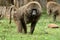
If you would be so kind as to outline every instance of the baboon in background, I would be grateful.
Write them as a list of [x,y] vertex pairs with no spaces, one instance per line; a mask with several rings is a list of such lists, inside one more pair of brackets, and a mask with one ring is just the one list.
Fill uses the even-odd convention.
[[47,11],[48,15],[49,15],[53,14],[54,22],[56,19],[56,15],[57,17],[60,13],[60,5],[58,3],[51,1],[47,3]]
[[5,6],[1,7],[3,6],[0,6],[0,19],[3,19],[5,17],[6,7]]
[[31,26],[30,33],[33,34],[36,24],[41,15],[42,11],[41,6],[38,2],[34,1],[30,2],[27,4],[21,7],[13,14],[13,18],[15,22],[16,23],[18,28],[18,32],[22,33],[21,32],[23,31],[21,30],[24,29],[24,33],[27,33],[27,29],[26,25],[30,23],[31,23]]

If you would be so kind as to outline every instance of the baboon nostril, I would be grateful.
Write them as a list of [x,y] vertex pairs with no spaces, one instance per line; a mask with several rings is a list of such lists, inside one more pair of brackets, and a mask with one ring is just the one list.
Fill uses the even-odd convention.
[[32,13],[33,16],[37,14],[36,13]]
[[37,11],[38,10],[34,9],[33,8],[32,13],[33,16],[36,15]]

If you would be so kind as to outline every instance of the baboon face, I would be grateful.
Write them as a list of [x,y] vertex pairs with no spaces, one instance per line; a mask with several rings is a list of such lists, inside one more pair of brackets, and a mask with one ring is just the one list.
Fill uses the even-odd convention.
[[36,16],[37,14],[37,10],[36,9],[32,9],[31,14],[32,16]]
[[27,11],[28,15],[32,17],[36,16],[38,14],[37,9],[31,9]]
[[32,5],[27,7],[27,11],[26,9],[28,15],[33,17],[38,15],[39,13],[40,15],[39,10],[37,4],[32,4]]

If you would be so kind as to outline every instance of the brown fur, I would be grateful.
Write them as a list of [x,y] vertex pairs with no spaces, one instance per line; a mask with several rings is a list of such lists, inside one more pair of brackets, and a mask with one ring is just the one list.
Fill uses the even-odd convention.
[[24,0],[24,4],[26,4],[32,1],[36,1],[40,3],[40,0]]
[[50,2],[47,3],[47,11],[48,15],[49,15],[53,14],[54,22],[56,19],[57,14],[58,15],[60,11],[59,12],[60,8],[60,5],[58,3],[50,1]]
[[[30,32],[32,35],[35,28],[35,26],[38,20],[41,15],[42,11],[41,6],[38,2],[34,1],[33,1],[31,2],[30,2],[27,4],[21,7],[15,12],[13,16],[14,20],[18,27],[18,32],[22,32],[22,29],[24,29],[24,33],[27,33],[27,29],[26,24],[31,23],[31,28]],[[37,10],[37,14],[35,16],[34,18],[31,14],[30,16],[30,14],[32,10],[32,9],[36,9]]]

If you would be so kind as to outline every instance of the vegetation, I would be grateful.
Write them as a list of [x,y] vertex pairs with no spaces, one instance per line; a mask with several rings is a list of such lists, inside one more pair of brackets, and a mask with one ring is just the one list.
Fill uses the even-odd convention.
[[26,34],[22,33],[18,33],[17,30],[17,28],[14,22],[12,20],[12,24],[9,24],[9,20],[6,19],[0,20],[0,40],[60,40],[60,28],[52,29],[54,28],[48,28],[48,24],[53,23],[54,23],[60,26],[60,21],[58,20],[55,22],[54,22],[52,17],[48,17],[48,16],[44,11],[44,15],[43,13],[42,15],[36,26],[34,33],[32,34],[33,35],[29,34],[30,28],[30,24],[26,26],[28,26],[28,33]]

